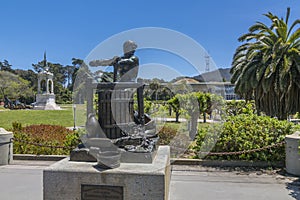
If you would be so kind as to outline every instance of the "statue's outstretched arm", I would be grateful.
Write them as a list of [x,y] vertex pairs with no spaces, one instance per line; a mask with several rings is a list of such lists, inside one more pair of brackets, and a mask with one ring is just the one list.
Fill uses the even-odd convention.
[[113,66],[119,58],[120,57],[116,56],[111,59],[107,59],[95,60],[89,62],[89,65],[93,67],[100,66]]

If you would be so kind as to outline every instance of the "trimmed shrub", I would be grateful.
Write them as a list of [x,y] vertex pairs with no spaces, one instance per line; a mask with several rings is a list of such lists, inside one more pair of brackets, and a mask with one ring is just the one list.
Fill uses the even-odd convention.
[[[64,155],[69,154],[70,150],[76,146],[79,142],[79,137],[78,133],[68,129],[62,126],[54,125],[46,125],[40,124],[42,125],[32,125],[22,128],[17,125],[17,129],[14,129],[14,139],[15,137],[14,146],[14,154],[26,154],[47,155]],[[39,146],[33,144],[41,144]],[[57,147],[65,147],[63,148],[55,148]],[[45,147],[50,146],[52,147]]]
[[[242,114],[240,115],[230,116],[224,124],[212,124],[206,127],[200,127],[197,134],[195,144],[193,148],[199,154],[195,157],[197,158],[201,157],[200,151],[223,152],[234,152],[261,148],[269,145],[273,145],[284,141],[285,135],[291,134],[300,127],[286,121],[280,121],[276,119],[265,116],[250,115]],[[266,161],[283,161],[285,157],[285,152],[284,145],[251,153],[245,153],[237,155],[209,156],[209,159],[241,160]],[[209,148],[213,146],[213,149]]]
[[233,100],[229,101],[226,101],[225,107],[224,109],[226,113],[226,116],[235,116],[241,114],[249,114],[249,115],[253,114],[257,112],[256,109],[255,102],[253,101],[248,101],[248,102],[244,100]]
[[171,157],[179,157],[183,155],[188,149],[191,142],[187,131],[182,129],[181,127],[175,124],[172,125],[174,126],[167,125],[162,128],[159,132],[158,134],[160,139],[159,140],[159,145],[170,145]]
[[174,137],[175,137],[177,133],[177,129],[169,126],[165,126],[161,129],[160,129],[158,133],[159,137],[159,144],[162,145],[169,145],[169,144]]

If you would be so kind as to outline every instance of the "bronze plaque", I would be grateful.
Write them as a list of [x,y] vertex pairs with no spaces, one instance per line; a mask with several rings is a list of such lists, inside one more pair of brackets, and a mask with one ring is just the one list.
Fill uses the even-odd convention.
[[81,200],[123,200],[123,187],[119,186],[100,185],[81,185]]

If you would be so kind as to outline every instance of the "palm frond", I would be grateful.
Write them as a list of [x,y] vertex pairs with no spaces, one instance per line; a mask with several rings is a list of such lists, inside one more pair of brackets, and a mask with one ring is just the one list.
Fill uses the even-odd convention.
[[289,38],[287,42],[292,44],[296,42],[297,40],[300,41],[299,39],[300,37],[300,28],[296,30]]
[[247,33],[238,38],[238,41],[241,42],[245,41],[249,41],[256,38],[257,34],[253,33]]
[[261,22],[256,22],[255,24],[248,29],[250,33],[252,33],[258,31],[268,32],[269,27],[268,27],[264,24]]
[[289,29],[288,33],[288,37],[296,25],[300,24],[300,19],[296,19],[298,20],[295,20]]
[[290,7],[288,7],[287,10],[286,16],[285,23],[288,24],[288,22],[290,14]]

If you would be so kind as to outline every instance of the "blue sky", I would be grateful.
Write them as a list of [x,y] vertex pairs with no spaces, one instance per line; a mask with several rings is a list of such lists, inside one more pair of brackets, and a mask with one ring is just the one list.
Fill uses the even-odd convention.
[[[0,41],[0,61],[7,59],[14,68],[32,69],[31,64],[41,60],[46,49],[48,61],[65,65],[70,64],[73,57],[85,59],[97,45],[111,36],[130,29],[146,27],[160,27],[174,30],[182,33],[190,37],[201,45],[208,52],[216,67],[221,68],[230,67],[233,54],[239,44],[237,38],[248,30],[247,29],[257,21],[268,22],[262,14],[270,11],[279,16],[285,16],[287,6],[291,8],[291,20],[300,19],[300,4],[298,0],[254,0],[250,1],[234,0],[199,0],[171,1],[153,0],[149,1],[133,0],[124,1],[109,0],[105,1],[95,0],[53,0],[49,1],[33,0],[22,1],[22,0],[1,1],[0,22],[1,26]],[[184,65],[188,65],[185,61],[173,59],[170,55],[161,55],[157,52],[145,52],[139,55],[141,63],[151,62],[152,57],[157,63],[160,58],[162,65],[169,65],[177,69],[182,75],[191,75],[197,73]]]

